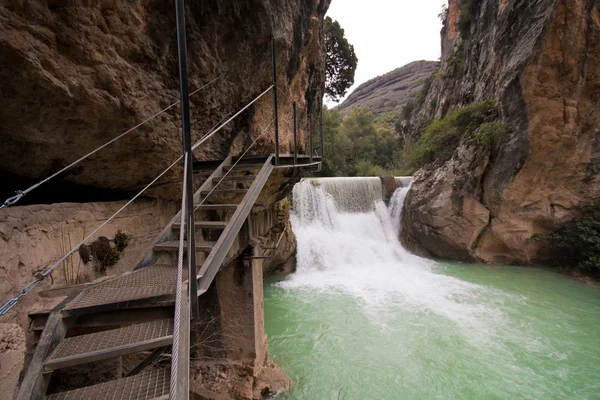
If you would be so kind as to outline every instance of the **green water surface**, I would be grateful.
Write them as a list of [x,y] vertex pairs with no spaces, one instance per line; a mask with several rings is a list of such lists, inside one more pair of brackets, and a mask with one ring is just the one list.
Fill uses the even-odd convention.
[[[402,293],[372,302],[364,293],[360,296],[333,288],[322,290],[281,288],[275,280],[265,284],[265,312],[270,356],[294,381],[294,390],[284,398],[314,400],[349,399],[600,399],[600,288],[590,286],[573,278],[545,270],[529,268],[440,264],[433,270],[438,274],[474,284],[478,288],[466,290],[447,304],[435,299],[425,305],[412,306],[411,296],[428,296],[445,282],[423,287],[420,293]],[[375,297],[378,288],[371,288]]]

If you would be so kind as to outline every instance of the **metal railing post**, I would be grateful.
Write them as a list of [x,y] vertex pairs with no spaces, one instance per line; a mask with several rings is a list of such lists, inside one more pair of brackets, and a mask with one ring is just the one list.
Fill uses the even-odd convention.
[[312,165],[313,157],[313,144],[311,127],[312,125],[312,118],[310,112],[308,115],[308,125],[309,145],[309,161]]
[[190,128],[190,114],[188,90],[188,79],[187,56],[185,22],[185,9],[184,0],[176,0],[176,11],[177,33],[179,67],[182,129],[182,134],[183,148],[187,163],[186,180],[185,184],[186,188],[185,210],[181,211],[186,213],[187,229],[187,253],[190,291],[193,295],[190,299],[190,306],[191,316],[195,324],[199,321],[199,316],[197,290],[197,286],[195,231],[195,225],[193,196],[194,192],[193,185],[193,165],[192,148]]
[[294,167],[297,163],[297,156],[298,152],[297,147],[297,114],[296,103],[294,100],[293,105],[293,132],[294,148],[293,161]]
[[319,131],[320,135],[320,148],[321,162],[323,161],[324,155],[324,150],[323,131],[323,109],[321,106],[320,121]]
[[278,116],[277,77],[276,57],[275,44],[275,40],[273,35],[272,38],[272,58],[273,80],[273,92],[274,104],[274,108],[275,144],[275,165],[279,165],[279,135]]

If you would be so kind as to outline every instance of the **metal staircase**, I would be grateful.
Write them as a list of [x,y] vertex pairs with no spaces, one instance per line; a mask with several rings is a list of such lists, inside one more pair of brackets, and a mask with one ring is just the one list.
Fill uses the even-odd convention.
[[[51,312],[45,326],[20,388],[18,399],[89,399],[168,399],[171,388],[169,378],[173,361],[179,356],[171,350],[177,330],[174,326],[174,305],[177,283],[177,261],[171,254],[180,250],[181,210],[155,240],[144,261],[132,272],[84,288],[72,294]],[[195,224],[195,229],[204,231],[196,245],[196,252],[206,256],[197,273],[197,292],[193,302],[208,289],[222,265],[239,255],[243,248],[236,246],[236,239],[273,169],[273,156],[269,156],[265,162],[235,165],[230,157],[223,162],[194,194],[195,211],[201,217]],[[46,395],[53,371],[125,356],[137,353],[138,364],[118,379],[82,388]],[[188,318],[181,321],[179,328],[181,343],[189,345],[190,322]],[[188,285],[187,273],[183,273],[184,292]],[[204,235],[217,240],[202,240]]]
[[[184,165],[182,203],[181,210],[154,240],[143,259],[131,272],[93,284],[84,284],[74,288],[57,288],[69,296],[48,313],[38,312],[31,316],[33,332],[42,331],[21,383],[18,395],[19,400],[63,399],[108,400],[160,399],[185,400],[189,397],[189,363],[191,334],[199,320],[198,298],[209,289],[221,267],[237,257],[250,245],[248,230],[244,226],[251,211],[274,168],[320,168],[323,156],[323,125],[321,112],[319,156],[313,147],[313,129],[310,103],[304,111],[308,122],[303,135],[299,134],[296,102],[278,87],[275,45],[275,37],[271,42],[273,77],[272,84],[235,113],[230,113],[193,145],[191,141],[189,97],[223,78],[227,71],[191,93],[188,88],[184,11],[184,0],[176,0],[177,33],[180,83],[180,100],[172,104],[49,176],[6,200],[0,208],[11,207],[29,193],[160,115],[179,104],[181,109],[183,153],[125,204],[60,258],[37,274],[34,280],[0,306],[0,316],[10,311],[19,301],[56,270],[84,244],[99,234],[100,230],[150,188],[171,184],[180,180],[165,175],[183,159]],[[244,112],[253,113],[252,105],[269,93],[273,95],[273,119],[235,161],[230,157],[221,162],[205,161],[211,167],[197,168],[203,161],[193,161],[193,152]],[[117,379],[85,387],[54,388],[53,374],[84,365],[94,368],[95,363],[117,360],[123,365],[125,358],[131,365],[116,374]],[[279,135],[278,90],[288,98],[293,117],[287,121],[287,131],[293,133],[293,154],[280,155]],[[274,155],[245,155],[273,127]],[[194,169],[212,172],[198,189],[194,191]]]

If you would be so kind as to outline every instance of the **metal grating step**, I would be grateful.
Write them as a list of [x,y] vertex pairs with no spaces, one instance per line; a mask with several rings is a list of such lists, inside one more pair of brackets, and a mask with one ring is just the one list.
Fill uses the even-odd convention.
[[[72,301],[65,307],[65,311],[79,310],[91,307],[103,306],[116,303],[130,303],[141,300],[153,302],[158,298],[162,298],[170,295],[174,295],[175,291],[177,274],[175,265],[156,264],[97,284],[85,289]],[[187,277],[187,272],[182,275]],[[129,304],[121,304],[124,306]]]
[[218,183],[222,181],[220,180],[227,181],[252,181],[256,178],[255,177],[254,175],[227,175],[227,176],[220,178],[213,178],[213,183]]
[[202,204],[198,206],[194,206],[196,207],[200,210],[235,210],[240,205],[236,204]]
[[129,377],[65,392],[57,393],[46,397],[47,400],[103,400],[107,399],[114,400],[165,400],[169,398],[170,376],[170,369],[154,369],[145,371],[139,374]]
[[[196,221],[195,224],[196,229],[224,229],[227,225],[227,221]],[[172,225],[173,230],[179,230],[181,226],[182,225],[178,222],[177,222]]]
[[[169,241],[158,244],[154,246],[154,251],[175,252],[179,251],[179,241]],[[196,251],[201,252],[210,252],[214,246],[216,242],[196,242]],[[184,241],[184,251],[187,252],[187,241]]]
[[209,191],[211,190],[206,190],[201,192],[201,195],[205,197],[211,195],[233,194],[244,194],[249,190],[245,189],[216,189],[216,190]]
[[166,346],[172,344],[173,326],[173,319],[164,319],[133,325],[122,328],[67,338],[58,345],[44,364],[46,372],[58,369],[87,363]]
[[255,170],[263,168],[263,164],[241,164],[241,163],[234,166],[224,166],[223,169],[227,171],[232,170]]

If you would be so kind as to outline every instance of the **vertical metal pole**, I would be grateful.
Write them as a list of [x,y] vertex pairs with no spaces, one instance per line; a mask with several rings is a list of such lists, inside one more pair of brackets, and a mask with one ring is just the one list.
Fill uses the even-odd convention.
[[186,38],[185,25],[185,11],[184,0],[176,0],[176,12],[180,86],[182,129],[182,135],[184,155],[187,159],[186,192],[185,209],[187,225],[187,252],[190,292],[191,316],[195,324],[199,319],[199,315],[197,293],[197,286],[195,231],[195,224],[193,198],[194,191],[193,186],[193,163],[191,145],[189,99]]
[[320,160],[322,163],[324,156],[324,150],[323,131],[323,106],[321,106],[320,121],[319,127],[320,139],[320,150],[321,160]]
[[296,103],[294,100],[293,105],[293,132],[294,148],[293,161],[294,167],[297,163],[297,153],[298,155],[297,146],[297,114]]
[[274,109],[275,138],[275,165],[279,165],[279,138],[278,115],[278,111],[277,74],[276,60],[275,41],[274,36],[272,36],[272,58],[273,80],[273,87]]
[[309,145],[309,161],[312,165],[313,159],[313,143],[311,127],[312,125],[312,118],[310,112],[308,115],[308,125]]

